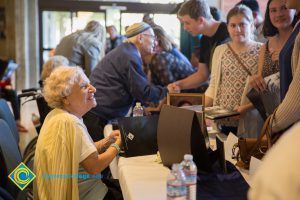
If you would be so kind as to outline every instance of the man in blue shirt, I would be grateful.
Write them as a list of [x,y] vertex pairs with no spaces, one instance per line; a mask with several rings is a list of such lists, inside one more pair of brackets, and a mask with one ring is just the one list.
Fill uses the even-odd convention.
[[126,31],[127,41],[117,47],[104,57],[100,63],[95,68],[90,77],[91,83],[97,90],[95,96],[98,105],[90,111],[84,118],[84,121],[94,141],[103,137],[102,130],[106,123],[119,117],[125,116],[135,101],[144,102],[158,102],[166,96],[168,89],[164,87],[150,85],[147,79],[146,75],[143,71],[143,57],[153,53],[155,42],[155,36],[153,30],[148,24],[142,22],[131,25]]

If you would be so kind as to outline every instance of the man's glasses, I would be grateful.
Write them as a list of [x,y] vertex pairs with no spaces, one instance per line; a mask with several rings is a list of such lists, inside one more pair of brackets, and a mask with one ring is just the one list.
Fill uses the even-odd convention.
[[141,34],[144,35],[149,36],[151,39],[156,40],[156,36],[155,35],[147,34]]

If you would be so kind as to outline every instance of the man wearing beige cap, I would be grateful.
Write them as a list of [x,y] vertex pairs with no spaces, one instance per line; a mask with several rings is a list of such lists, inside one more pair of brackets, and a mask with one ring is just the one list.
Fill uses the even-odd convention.
[[137,101],[142,103],[147,102],[158,102],[166,96],[168,89],[164,87],[150,85],[147,79],[146,75],[143,71],[143,57],[153,53],[155,42],[155,36],[151,27],[147,23],[141,22],[129,26],[126,30],[126,37],[128,38],[125,42],[114,49],[101,60],[90,75],[91,84],[97,89],[95,96],[97,102],[97,106],[84,116],[84,121],[94,141],[103,138],[102,130],[106,123],[119,117],[125,116],[128,112],[131,106]]

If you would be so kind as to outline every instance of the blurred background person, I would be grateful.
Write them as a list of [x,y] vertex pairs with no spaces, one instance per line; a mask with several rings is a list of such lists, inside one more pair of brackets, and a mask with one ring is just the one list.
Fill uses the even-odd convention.
[[242,0],[235,5],[241,5],[241,4],[245,5],[249,8],[251,9],[254,20],[255,29],[254,36],[255,36],[254,40],[260,42],[265,43],[266,41],[266,39],[263,34],[262,30],[263,26],[263,22],[264,20],[261,13],[259,5],[257,1],[258,0]]
[[123,41],[127,38],[124,36],[119,34],[115,26],[113,25],[111,25],[107,27],[106,30],[109,35],[109,37],[110,38],[106,39],[106,48],[105,52],[107,53],[112,50],[116,47],[123,43]]
[[145,57],[144,60],[148,69],[151,74],[150,78],[151,82],[155,85],[166,86],[170,83],[184,78],[192,74],[196,71],[192,66],[188,59],[179,51],[176,45],[170,36],[164,31],[162,27],[156,25],[152,27],[156,37],[157,43],[154,54],[151,54]]
[[210,11],[212,16],[216,21],[220,21],[221,19],[221,13],[219,9],[213,6],[210,6]]
[[66,57],[58,55],[50,57],[45,63],[44,63],[42,67],[41,80],[39,82],[41,88],[43,88],[43,84],[46,79],[47,78],[49,77],[52,71],[56,68],[60,66],[69,66],[69,61]]
[[[20,105],[20,101],[17,95],[17,93],[13,88],[11,82],[11,77],[1,77],[2,74],[0,74],[0,98],[2,98],[9,102],[10,102],[13,112],[16,123],[17,128],[19,132],[28,132],[27,128],[26,128],[21,124]],[[3,69],[7,70],[8,66],[11,62],[16,65],[12,60],[4,60],[0,59],[0,68]],[[4,70],[3,73],[5,72]]]
[[105,29],[99,22],[95,21],[90,21],[83,30],[79,30],[69,35],[64,37],[57,46],[55,50],[55,55],[61,55],[67,57],[71,65],[79,66],[82,67],[87,76],[89,76],[96,65],[105,55],[105,47],[106,33]]

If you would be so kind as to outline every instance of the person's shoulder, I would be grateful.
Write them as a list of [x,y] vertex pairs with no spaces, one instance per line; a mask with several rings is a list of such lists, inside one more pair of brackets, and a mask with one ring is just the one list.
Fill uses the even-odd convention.
[[224,43],[228,41],[229,41],[229,35],[227,27],[227,24],[224,22],[220,22],[219,26],[214,36],[212,37],[220,43]]
[[128,38],[123,35],[119,35],[118,38],[119,40],[123,41],[127,39]]
[[251,45],[250,47],[252,47],[252,49],[259,51],[260,49],[264,44],[264,43],[254,41]]
[[167,51],[163,51],[158,54],[159,55],[165,57],[170,56],[174,56],[171,52]]
[[225,43],[221,44],[217,46],[216,45],[215,52],[218,52],[226,50],[228,47],[228,43]]
[[46,119],[47,119],[47,121],[54,123],[71,123],[78,122],[79,118],[78,121],[75,116],[62,109],[56,108],[49,113]]

